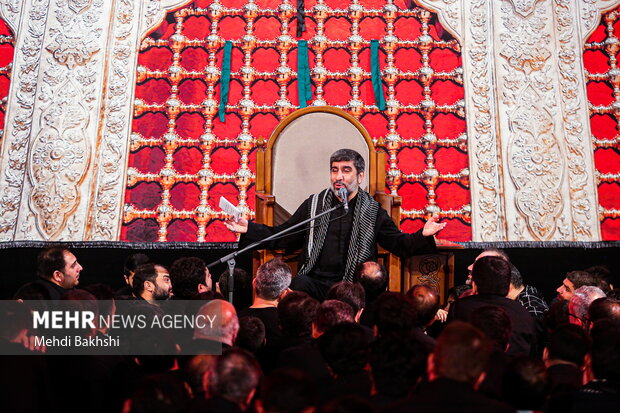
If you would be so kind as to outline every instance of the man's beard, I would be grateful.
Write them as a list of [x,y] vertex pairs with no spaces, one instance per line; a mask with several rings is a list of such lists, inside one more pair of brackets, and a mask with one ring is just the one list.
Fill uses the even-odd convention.
[[153,294],[153,298],[156,300],[165,300],[169,298],[170,296],[170,292],[162,288],[157,287],[154,292]]

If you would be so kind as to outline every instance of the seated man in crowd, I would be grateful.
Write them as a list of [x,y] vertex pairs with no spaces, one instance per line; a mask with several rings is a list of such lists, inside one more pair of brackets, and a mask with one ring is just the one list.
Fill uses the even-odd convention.
[[76,287],[79,283],[80,274],[83,268],[78,262],[74,254],[69,250],[63,247],[52,247],[44,250],[37,256],[37,273],[38,279],[34,282],[44,287],[48,291],[49,295],[52,300],[59,300],[65,292]]
[[143,265],[137,268],[134,274],[133,285],[133,291],[136,298],[142,299],[152,304],[156,304],[157,301],[169,299],[172,291],[172,286],[168,270],[163,266],[151,263]]
[[503,307],[511,321],[512,330],[507,353],[511,355],[529,355],[535,347],[536,341],[535,321],[521,304],[506,297],[509,288],[511,273],[510,265],[505,259],[494,256],[486,256],[479,259],[474,263],[472,271],[472,288],[477,294],[462,298],[454,302],[450,308],[448,320],[455,320],[470,321],[472,312],[478,308],[489,305]]

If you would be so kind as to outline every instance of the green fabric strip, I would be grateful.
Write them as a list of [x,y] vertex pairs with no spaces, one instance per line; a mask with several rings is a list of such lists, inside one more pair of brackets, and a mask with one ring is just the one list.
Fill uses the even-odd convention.
[[298,63],[297,67],[298,81],[299,107],[303,108],[307,106],[307,101],[312,100],[310,72],[309,67],[308,48],[306,40],[298,40]]
[[221,122],[225,122],[225,112],[226,106],[228,102],[230,81],[231,65],[231,61],[232,41],[226,41],[224,47],[224,51],[222,63],[220,83],[220,100],[218,114]]
[[371,70],[373,91],[375,99],[375,105],[378,107],[380,111],[384,111],[386,109],[386,105],[382,86],[381,75],[379,59],[379,40],[371,40]]

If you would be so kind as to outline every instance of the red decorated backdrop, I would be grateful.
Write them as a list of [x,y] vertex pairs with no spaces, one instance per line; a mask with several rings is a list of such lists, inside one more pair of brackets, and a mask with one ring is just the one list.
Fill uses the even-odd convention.
[[3,134],[8,98],[11,73],[11,66],[14,54],[14,37],[6,24],[0,19],[0,145],[3,139]]
[[[297,80],[297,40],[308,40],[313,99],[309,104],[324,104],[342,108],[360,120],[369,132],[377,146],[389,154],[387,190],[403,197],[401,227],[408,232],[418,230],[429,213],[439,212],[448,223],[441,238],[459,241],[471,240],[469,193],[460,46],[441,26],[433,14],[421,8],[406,9],[404,0],[305,1],[307,31],[300,38],[296,37],[296,2],[281,0],[199,0],[168,14],[164,22],[141,44],[122,239],[132,241],[236,241],[236,236],[225,229],[222,223],[224,216],[217,206],[220,195],[236,201],[251,217],[254,211],[255,153],[259,145],[266,140],[279,121],[298,107]],[[388,109],[382,112],[376,108],[372,91],[369,46],[372,39],[380,40],[380,61]],[[230,93],[224,124],[217,119],[223,46],[226,39],[233,42]]]
[[618,61],[620,50],[620,43],[617,35],[620,31],[620,20],[618,14],[620,7],[603,15],[600,24],[588,40],[585,46],[584,59],[587,81],[587,92],[590,109],[591,127],[593,138],[595,166],[598,174],[598,192],[602,240],[620,240],[620,148],[619,131],[620,109],[620,75]]

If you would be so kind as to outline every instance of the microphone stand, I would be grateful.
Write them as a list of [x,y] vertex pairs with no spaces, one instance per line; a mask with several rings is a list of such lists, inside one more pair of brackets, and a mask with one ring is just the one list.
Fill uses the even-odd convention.
[[255,242],[239,250],[225,256],[207,265],[208,269],[218,264],[226,262],[228,266],[228,300],[231,304],[233,301],[234,279],[234,271],[236,263],[235,258],[239,255],[245,252],[253,249],[258,246],[281,236],[289,232],[321,217],[334,211],[339,208],[343,207],[343,203],[329,209],[313,217],[311,217],[266,238]]

